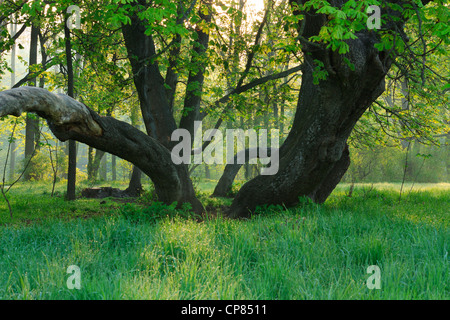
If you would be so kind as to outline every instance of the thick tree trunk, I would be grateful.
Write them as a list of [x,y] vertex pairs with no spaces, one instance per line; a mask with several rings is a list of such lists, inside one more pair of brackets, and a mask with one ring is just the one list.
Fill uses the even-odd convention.
[[308,195],[314,202],[319,203],[324,203],[329,196],[336,187],[348,169],[350,165],[350,156],[348,148],[348,145],[346,145],[341,157],[334,165],[330,170],[328,174],[323,181],[313,192]]
[[347,56],[355,66],[354,72],[342,61],[342,57],[334,53],[330,53],[333,60],[328,78],[315,85],[313,81],[314,58],[321,58],[321,55],[307,55],[296,114],[291,132],[280,149],[280,167],[278,173],[272,176],[259,176],[244,185],[235,198],[230,209],[230,215],[234,217],[245,217],[255,210],[256,206],[266,204],[283,204],[290,207],[296,204],[300,196],[309,196],[317,202],[324,202],[328,196],[342,177],[349,165],[349,156],[346,142],[355,124],[367,108],[384,90],[384,77],[388,68],[382,63],[383,59],[373,46],[372,39],[361,34],[361,39],[349,41],[350,52]]
[[[203,211],[203,206],[196,197],[192,182],[189,177],[188,166],[183,164],[175,166],[172,162],[170,156],[170,150],[174,144],[171,140],[172,133],[177,129],[176,124],[167,95],[167,88],[164,86],[165,82],[160,72],[158,63],[156,60],[156,50],[154,41],[152,36],[146,34],[146,27],[136,15],[130,16],[131,22],[129,25],[124,25],[122,29],[124,38],[134,75],[134,81],[140,101],[142,115],[148,136],[158,140],[162,147],[165,147],[164,153],[170,158],[168,160],[176,171],[172,173],[177,183],[168,188],[168,184],[163,180],[164,172],[149,174],[144,168],[136,162],[131,161],[150,177],[154,183],[158,195],[167,202],[171,199],[178,199],[179,204],[187,202],[190,203],[195,211],[199,212]],[[158,176],[155,183],[155,176]]]

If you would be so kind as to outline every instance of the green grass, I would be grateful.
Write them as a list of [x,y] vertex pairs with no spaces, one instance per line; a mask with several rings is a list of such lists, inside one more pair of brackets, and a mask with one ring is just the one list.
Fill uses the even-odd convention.
[[[261,214],[247,220],[230,220],[220,216],[208,217],[201,222],[188,218],[175,216],[173,208],[154,204],[144,209],[141,204],[121,204],[110,199],[101,205],[99,200],[78,200],[72,203],[42,193],[49,187],[37,183],[32,187],[20,184],[9,193],[15,216],[11,221],[4,201],[0,202],[0,299],[449,299],[450,270],[448,253],[450,185],[418,186],[423,188],[410,194],[407,187],[399,203],[398,185],[358,186],[350,199],[346,195],[348,185],[340,185],[324,205],[316,205],[303,200],[297,208],[286,210],[274,207],[262,209]],[[365,284],[369,276],[366,272],[369,265],[378,265],[381,270],[381,290],[369,290]],[[71,264],[81,268],[81,290],[68,290],[66,283],[69,275],[65,272]],[[220,204],[222,200],[210,199],[208,204]]]

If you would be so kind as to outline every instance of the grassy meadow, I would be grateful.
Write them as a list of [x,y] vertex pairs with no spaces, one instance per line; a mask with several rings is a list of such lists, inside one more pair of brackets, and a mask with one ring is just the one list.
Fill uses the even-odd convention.
[[[151,196],[146,194],[135,202],[119,201],[113,199],[64,201],[62,194],[65,186],[59,183],[56,196],[50,197],[51,185],[29,183],[16,185],[8,194],[13,210],[12,220],[4,200],[0,200],[0,299],[283,299],[450,299],[449,238],[450,184],[418,185],[404,185],[401,199],[398,184],[356,185],[351,198],[346,196],[349,185],[340,185],[324,205],[316,205],[302,198],[298,207],[285,210],[279,207],[260,208],[260,214],[246,220],[231,220],[223,217],[220,211],[212,210],[203,217],[192,216],[186,208],[177,212],[173,207],[151,202]],[[199,183],[205,207],[211,208],[229,204],[231,200],[209,198],[213,183]],[[67,268],[72,265],[79,266],[81,273],[81,290],[69,289]],[[369,289],[367,267],[377,265],[381,272],[381,289]]]

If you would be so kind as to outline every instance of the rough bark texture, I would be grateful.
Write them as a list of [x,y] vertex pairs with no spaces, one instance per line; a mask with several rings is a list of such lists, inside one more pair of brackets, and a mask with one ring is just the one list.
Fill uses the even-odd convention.
[[259,205],[268,204],[283,204],[290,207],[297,203],[300,196],[311,196],[315,201],[323,202],[341,179],[348,166],[348,151],[346,142],[355,124],[367,108],[384,91],[384,79],[387,69],[382,57],[373,47],[374,39],[361,33],[359,39],[350,42],[350,53],[345,56],[356,66],[354,72],[342,61],[342,57],[332,53],[332,71],[327,78],[315,86],[313,79],[314,58],[321,58],[322,52],[312,54],[308,52],[302,78],[302,82],[296,114],[291,132],[280,150],[280,170],[275,176],[259,176],[244,185],[236,197],[230,209],[230,214],[235,217],[246,217]]
[[348,169],[350,165],[350,156],[348,148],[348,145],[346,145],[341,158],[334,165],[330,170],[328,174],[323,181],[313,192],[308,195],[314,202],[319,203],[323,203],[329,196],[336,187]]

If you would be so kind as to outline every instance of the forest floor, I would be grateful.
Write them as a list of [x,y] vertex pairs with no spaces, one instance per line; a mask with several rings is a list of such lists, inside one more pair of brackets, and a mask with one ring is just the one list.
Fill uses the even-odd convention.
[[[449,241],[450,237],[450,184],[423,184],[405,185],[400,198],[400,184],[357,184],[351,197],[347,196],[349,185],[340,184],[324,205],[317,205],[303,199],[298,207],[285,210],[280,207],[261,208],[260,214],[245,220],[231,220],[222,216],[219,209],[201,218],[190,215],[187,209],[176,211],[173,207],[152,202],[151,191],[135,201],[107,199],[79,199],[73,202],[63,201],[64,184],[58,183],[56,196],[50,197],[51,185],[42,183],[23,183],[15,186],[7,194],[13,210],[12,220],[5,199],[0,199],[0,299],[293,299],[450,299]],[[201,200],[210,208],[229,205],[231,200],[208,198],[214,185],[210,182],[200,182],[197,187],[202,191]],[[74,265],[80,268],[81,290],[69,289],[67,268]],[[379,266],[381,289],[369,289],[373,278],[368,266]],[[116,182],[115,187],[126,187]]]

